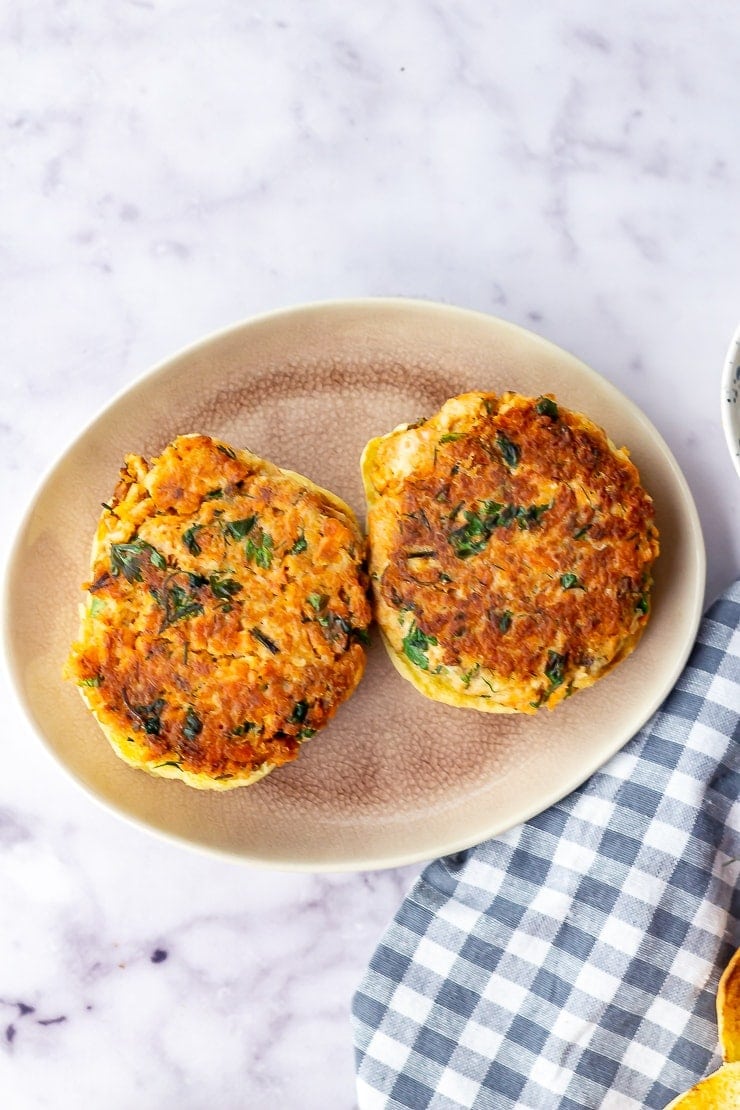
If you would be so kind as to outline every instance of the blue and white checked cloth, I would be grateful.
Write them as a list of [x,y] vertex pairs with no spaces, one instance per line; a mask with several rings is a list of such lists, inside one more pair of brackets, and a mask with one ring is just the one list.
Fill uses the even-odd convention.
[[735,583],[705,615],[689,664],[661,709],[626,747],[578,790],[537,818],[477,847],[431,864],[413,887],[379,945],[353,1002],[359,1104],[362,1110],[381,1108],[505,1110],[514,1107],[554,1110],[660,1108],[719,1064],[715,1007],[717,980],[740,936],[740,672],[740,583]]

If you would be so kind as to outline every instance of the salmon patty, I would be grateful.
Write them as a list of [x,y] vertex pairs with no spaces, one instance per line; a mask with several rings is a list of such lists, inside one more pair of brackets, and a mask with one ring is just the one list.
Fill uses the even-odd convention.
[[551,394],[537,398],[474,392],[450,399],[434,417],[371,440],[363,453],[362,468],[367,499],[371,581],[378,621],[393,663],[422,693],[441,702],[491,712],[534,712],[543,706],[551,709],[569,695],[594,683],[634,649],[649,619],[652,567],[659,550],[653,505],[625,448],[617,449],[602,429],[580,413],[567,410]]
[[205,435],[180,436],[151,461],[128,455],[112,499],[106,504],[94,539],[91,571],[78,642],[74,644],[66,668],[118,755],[132,766],[200,788],[225,789],[250,783],[297,757],[302,742],[324,726],[357,685],[363,673],[371,611],[366,591],[365,542],[351,509],[338,498],[303,477]]

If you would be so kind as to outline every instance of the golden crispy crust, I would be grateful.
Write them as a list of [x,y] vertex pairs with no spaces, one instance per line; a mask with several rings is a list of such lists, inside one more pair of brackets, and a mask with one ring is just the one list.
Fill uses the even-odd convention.
[[685,1093],[672,1100],[664,1110],[736,1110],[740,1105],[740,1063],[726,1064]]
[[366,594],[365,543],[351,510],[338,498],[296,475],[204,435],[180,436],[153,461],[128,455],[117,487],[100,520],[93,547],[92,567],[79,641],[74,645],[66,668],[119,755],[134,766],[199,787],[225,789],[251,782],[297,756],[301,742],[327,723],[340,703],[352,693],[363,674],[370,607]]
[[724,1064],[721,1068],[672,1101],[664,1110],[714,1110],[718,1108],[740,1108],[740,950],[737,950],[722,974],[718,987],[716,1002],[719,1038]]
[[719,1039],[724,1062],[740,1062],[740,949],[738,949],[725,969],[719,982],[716,1002],[717,1008]]
[[659,549],[652,504],[625,449],[617,450],[603,431],[584,416],[560,407],[551,395],[542,398],[472,393],[449,400],[435,417],[413,426],[404,426],[367,444],[362,464],[367,500],[372,582],[378,620],[394,664],[423,693],[438,700],[491,712],[533,712],[542,705],[552,708],[573,691],[588,686],[633,650],[648,621],[651,568]]

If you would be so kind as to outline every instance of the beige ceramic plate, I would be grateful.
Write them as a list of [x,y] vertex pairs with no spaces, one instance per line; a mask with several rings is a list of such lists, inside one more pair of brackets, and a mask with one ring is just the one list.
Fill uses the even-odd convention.
[[[362,300],[305,306],[249,321],[185,351],[151,373],[113,402],[76,441],[45,480],[19,534],[9,570],[6,613],[9,657],[22,700],[41,737],[63,765],[95,797],[137,823],[184,842],[259,864],[316,870],[380,868],[432,857],[472,845],[525,819],[566,795],[617,751],[656,709],[679,675],[693,641],[703,600],[704,551],[696,510],[677,464],[650,422],[604,379],[562,350],[515,326],[481,314],[411,300]],[[253,786],[214,795],[133,771],[115,756],[72,685],[62,682],[61,666],[77,629],[77,608],[101,501],[111,494],[124,452],[155,454],[178,433],[204,432],[249,449],[336,492],[364,516],[359,460],[365,441],[407,421],[430,415],[450,396],[471,389],[555,394],[566,405],[583,411],[605,427],[616,443],[628,445],[656,504],[663,551],[657,566],[653,618],[635,654],[611,674],[554,711],[525,717],[495,716],[433,704],[400,678],[387,658],[376,633],[362,686],[325,731],[304,746],[300,759]],[[31,579],[43,604],[32,605],[23,585]]]

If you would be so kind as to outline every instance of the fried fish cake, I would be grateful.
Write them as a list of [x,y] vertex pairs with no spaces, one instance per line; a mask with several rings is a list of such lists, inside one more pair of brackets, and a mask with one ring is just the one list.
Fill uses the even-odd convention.
[[105,506],[93,544],[92,566],[79,636],[66,667],[118,755],[132,766],[200,788],[225,789],[250,783],[297,757],[301,743],[328,722],[341,702],[351,695],[362,676],[371,610],[366,591],[365,542],[352,511],[339,498],[297,475],[205,435],[180,436],[152,461],[127,455],[114,496]]
[[564,409],[551,394],[537,398],[472,392],[449,400],[434,417],[371,440],[363,453],[362,469],[367,499],[371,579],[378,621],[393,663],[423,694],[442,702],[489,712],[534,712],[544,705],[550,710],[571,693],[589,686],[634,649],[650,617],[651,568],[660,550],[652,503],[625,448],[617,449],[604,432],[584,415]]

